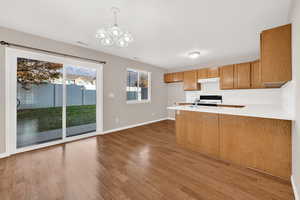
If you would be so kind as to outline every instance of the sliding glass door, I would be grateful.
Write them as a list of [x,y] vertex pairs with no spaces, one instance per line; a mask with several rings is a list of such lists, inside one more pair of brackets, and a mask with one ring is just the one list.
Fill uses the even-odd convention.
[[96,132],[102,132],[102,65],[74,60],[37,53],[23,51],[7,48],[7,76],[9,76],[9,89],[7,101],[10,107],[8,117],[11,120],[8,125],[13,128],[9,131],[15,134],[10,135],[11,145],[15,152],[33,149],[63,142],[96,134]]
[[16,80],[17,92],[17,103],[16,107],[17,111],[17,148],[20,148],[62,139],[62,130],[63,120],[62,122],[63,110],[62,104],[63,94],[62,86],[63,80],[63,64],[25,58],[21,57],[17,57],[17,70],[16,74],[17,78]]
[[77,135],[85,134],[91,132],[96,132],[96,100],[97,102],[96,93],[96,87],[97,73],[96,69],[91,68],[68,66],[65,67],[66,77],[66,126],[66,136],[69,137]]

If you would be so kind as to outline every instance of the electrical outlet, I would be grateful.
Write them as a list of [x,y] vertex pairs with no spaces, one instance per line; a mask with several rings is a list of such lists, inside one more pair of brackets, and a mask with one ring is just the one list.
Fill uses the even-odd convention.
[[155,113],[152,113],[152,116],[155,116]]

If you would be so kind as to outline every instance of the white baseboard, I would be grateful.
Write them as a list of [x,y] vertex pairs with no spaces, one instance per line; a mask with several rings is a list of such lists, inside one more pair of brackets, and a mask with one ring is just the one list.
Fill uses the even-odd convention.
[[137,124],[127,126],[114,129],[106,130],[108,131],[103,131],[102,134],[106,134],[119,131],[127,129],[136,127],[141,126],[148,124],[149,124],[165,120],[167,120],[170,118],[161,118],[161,119],[150,121],[145,122]]
[[[291,177],[291,181],[294,193],[295,199],[296,200],[300,200],[300,197],[297,190],[296,184],[294,178],[293,174]],[[298,187],[300,187],[299,185]]]
[[10,156],[8,153],[4,153],[0,154],[0,159],[3,158]]
[[171,120],[175,120],[175,118],[169,117],[166,119]]

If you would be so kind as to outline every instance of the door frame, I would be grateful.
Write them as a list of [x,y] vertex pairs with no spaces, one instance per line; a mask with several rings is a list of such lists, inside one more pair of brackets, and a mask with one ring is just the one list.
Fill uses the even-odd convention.
[[[104,133],[103,132],[103,65],[99,63],[95,63],[72,58],[66,57],[56,56],[49,54],[25,50],[18,49],[9,47],[6,47],[5,54],[5,64],[6,62],[5,71],[5,90],[6,88],[5,94],[6,112],[5,117],[6,115],[5,125],[6,151],[9,155],[28,151],[68,142],[90,137]],[[65,123],[63,123],[62,128],[62,139],[60,140],[44,143],[21,148],[17,148],[17,108],[16,110],[17,101],[16,103],[17,87],[16,73],[17,67],[17,57],[23,57],[31,59],[47,61],[49,62],[62,63],[64,67],[69,65],[86,67],[89,68],[97,69],[96,90],[96,124],[97,130],[93,132],[71,137],[66,137]],[[66,91],[65,85],[64,84],[63,95],[63,122],[65,122],[65,111],[66,99],[65,95]],[[63,77],[65,74],[63,72]]]

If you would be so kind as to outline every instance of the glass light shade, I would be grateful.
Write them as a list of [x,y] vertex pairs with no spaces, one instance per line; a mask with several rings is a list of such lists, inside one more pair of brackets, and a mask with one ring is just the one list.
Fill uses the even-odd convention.
[[101,40],[101,44],[104,46],[112,46],[114,42],[113,41],[110,37],[107,37]]
[[187,55],[192,59],[195,59],[199,57],[201,53],[197,51],[193,52],[191,52]]
[[106,31],[103,29],[99,29],[96,34],[96,38],[101,39],[106,38],[108,34],[107,31]]
[[117,46],[122,47],[127,47],[128,46],[128,42],[127,42],[122,38],[120,39],[116,42]]
[[114,25],[115,26],[112,26],[109,30],[112,36],[115,37],[120,37],[122,35],[122,31],[118,26]]
[[133,40],[133,38],[131,34],[127,32],[123,34],[123,37],[126,42],[132,42]]

